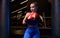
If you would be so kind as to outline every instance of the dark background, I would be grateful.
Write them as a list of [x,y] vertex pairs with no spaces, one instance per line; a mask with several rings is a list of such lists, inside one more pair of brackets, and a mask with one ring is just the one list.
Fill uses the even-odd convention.
[[[1,29],[0,29],[0,35],[1,35],[1,38],[22,38],[24,34],[25,30],[27,27],[26,25],[23,25],[21,24],[22,21],[23,20],[24,16],[26,14],[27,10],[25,10],[25,7],[24,10],[21,11],[21,10],[18,10],[19,8],[18,9],[19,5],[17,5],[17,3],[16,3],[17,0],[14,0],[13,2],[15,1],[15,3],[12,4],[13,6],[12,8],[10,3],[12,3],[11,0],[10,1],[7,0],[6,2],[5,0],[2,0],[2,4],[1,5],[2,7],[1,7],[2,9],[0,10],[1,12],[0,13],[1,16],[0,18],[1,18],[0,23],[1,25],[0,26]],[[42,15],[44,17],[45,25],[44,26],[41,24],[39,26],[41,32],[41,38],[60,38],[60,1],[59,0],[54,0],[52,1],[52,0],[49,0],[47,1],[47,0],[36,0],[41,5],[39,6],[41,10]],[[33,1],[30,1],[30,0],[28,1],[27,4],[23,5],[23,8],[26,5],[29,6],[29,3],[34,1],[34,0]],[[28,9],[29,7],[26,8],[26,9]],[[15,12],[13,12],[14,10],[15,9]],[[17,13],[16,10],[18,10]],[[10,6],[7,6],[10,5]],[[52,8],[52,9],[49,9]],[[52,16],[52,19],[51,16]],[[13,4],[15,4],[13,5]],[[10,7],[8,8],[8,7]],[[14,8],[14,7],[16,7]],[[24,0],[23,1],[24,1]],[[19,2],[19,1],[18,2]],[[29,1],[30,1],[30,2]],[[0,2],[1,3],[1,2]],[[9,3],[9,4],[8,3]],[[8,5],[7,5],[8,4]],[[15,6],[14,5],[15,5]],[[17,5],[17,6],[16,6]],[[20,5],[21,6],[21,5]],[[11,8],[11,9],[10,9]],[[12,9],[13,8],[13,9]],[[15,9],[16,8],[16,9]],[[21,8],[20,8],[21,9]],[[9,10],[9,11],[8,10]],[[20,11],[20,12],[19,11]],[[21,15],[21,16],[20,16]],[[9,19],[9,20],[8,20]],[[51,22],[52,21],[52,22]]]

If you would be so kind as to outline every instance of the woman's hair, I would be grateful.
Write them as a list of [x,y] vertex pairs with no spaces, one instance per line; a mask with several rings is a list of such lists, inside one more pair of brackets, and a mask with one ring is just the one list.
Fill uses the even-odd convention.
[[37,2],[33,2],[30,4],[36,4],[34,5],[38,7],[38,10],[36,12],[42,15],[41,11],[39,7],[39,4]]
[[[39,7],[39,3],[35,2],[33,2],[29,4],[36,4],[34,5],[38,7],[38,10],[36,12],[42,15],[41,11]],[[31,10],[27,10],[30,11],[31,13]]]
[[35,4],[35,6],[38,6],[38,3],[37,2],[33,2],[30,4]]

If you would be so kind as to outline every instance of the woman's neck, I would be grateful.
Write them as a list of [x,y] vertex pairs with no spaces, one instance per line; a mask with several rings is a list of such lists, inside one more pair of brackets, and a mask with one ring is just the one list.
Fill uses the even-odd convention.
[[37,11],[32,11],[32,13],[35,13]]

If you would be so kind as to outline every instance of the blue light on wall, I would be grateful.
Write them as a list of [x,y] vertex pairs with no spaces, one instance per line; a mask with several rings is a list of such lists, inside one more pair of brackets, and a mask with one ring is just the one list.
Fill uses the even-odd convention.
[[8,11],[7,9],[8,13],[8,36],[10,36],[10,0],[8,0],[7,2],[8,6],[7,4],[8,9],[7,7]]

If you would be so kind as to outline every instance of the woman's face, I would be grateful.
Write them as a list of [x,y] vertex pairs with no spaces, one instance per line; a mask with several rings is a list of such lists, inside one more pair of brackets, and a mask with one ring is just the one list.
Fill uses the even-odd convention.
[[35,9],[37,8],[35,4],[31,4],[30,7],[31,12],[32,11],[37,11]]

